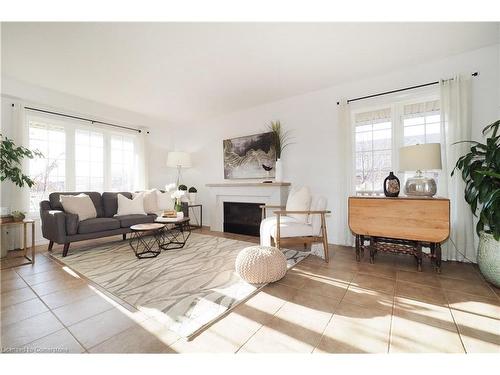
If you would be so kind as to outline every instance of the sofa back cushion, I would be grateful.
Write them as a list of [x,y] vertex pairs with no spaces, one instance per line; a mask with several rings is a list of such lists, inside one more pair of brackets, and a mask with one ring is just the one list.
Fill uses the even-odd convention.
[[60,195],[61,203],[63,207],[65,212],[78,215],[79,221],[82,221],[87,219],[96,218],[97,214],[96,210],[92,201],[88,195],[82,193],[77,195]]
[[121,194],[130,199],[132,199],[132,193],[128,192],[104,192],[102,195],[102,203],[104,211],[104,217],[112,218],[117,212],[118,208],[117,194]]
[[103,206],[101,200],[101,194],[97,192],[54,192],[49,195],[49,200],[51,209],[65,211],[60,201],[60,195],[78,195],[82,193],[88,195],[92,201],[96,210],[97,217],[103,217],[104,213]]

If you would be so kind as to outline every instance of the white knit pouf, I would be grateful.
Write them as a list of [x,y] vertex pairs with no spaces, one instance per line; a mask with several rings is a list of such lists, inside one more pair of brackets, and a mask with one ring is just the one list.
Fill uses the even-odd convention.
[[258,284],[272,282],[279,280],[285,276],[287,269],[287,265],[286,258],[282,252],[275,247],[261,246],[252,246],[243,249],[238,255],[235,262],[235,267],[236,271],[242,279],[250,283]]

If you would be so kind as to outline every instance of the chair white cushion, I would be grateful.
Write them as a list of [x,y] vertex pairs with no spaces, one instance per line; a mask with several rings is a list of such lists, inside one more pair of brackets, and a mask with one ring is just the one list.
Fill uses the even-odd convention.
[[137,193],[132,193],[132,197],[134,198],[138,195],[143,193],[143,199],[144,211],[148,214],[153,214],[158,212],[159,211],[157,199],[157,189],[152,189]]
[[[311,224],[304,223],[296,219],[289,216],[282,216],[280,219],[280,238],[289,237],[294,237],[309,236],[313,235],[313,228]],[[262,220],[260,228],[260,242],[262,246],[271,246],[270,237],[276,239],[277,220],[275,216],[271,217],[268,217]]]
[[64,209],[64,211],[73,214],[77,214],[80,221],[97,217],[97,213],[94,205],[90,197],[86,194],[81,193],[77,195],[60,195],[60,201]]
[[163,193],[158,190],[157,189],[156,195],[157,193],[157,201],[158,211],[171,210],[175,209],[174,208],[174,200],[171,198],[172,192],[167,192]]
[[[326,197],[318,195],[312,197],[311,207],[311,211],[322,211],[327,209],[327,205],[328,201]],[[321,216],[317,214],[311,214],[309,221],[312,225],[313,235],[319,235],[321,230]]]
[[[297,190],[292,190],[289,194],[286,206],[286,211],[306,211],[310,210],[311,204],[311,195],[308,187],[303,187]],[[308,215],[298,214],[290,214],[286,215],[296,219],[301,222],[305,223],[308,222]]]
[[113,216],[118,216],[135,214],[139,214],[146,215],[146,213],[144,210],[144,198],[143,193],[137,193],[133,199],[130,199],[121,194],[117,195],[118,204],[118,208],[117,213]]

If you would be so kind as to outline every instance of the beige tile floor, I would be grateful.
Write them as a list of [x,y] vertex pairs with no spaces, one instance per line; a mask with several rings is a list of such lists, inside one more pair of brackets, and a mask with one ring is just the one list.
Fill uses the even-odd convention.
[[[231,352],[236,353],[287,352],[322,353],[464,352],[500,352],[500,290],[486,283],[473,265],[444,262],[441,276],[437,275],[426,262],[422,273],[417,272],[412,258],[404,255],[378,254],[375,264],[369,264],[367,257],[357,264],[352,248],[330,246],[331,261],[327,264],[312,255],[291,270],[280,282],[271,284],[192,340],[187,341],[168,330],[158,321],[147,316],[51,259],[43,248],[38,249],[36,266],[27,265],[1,271],[1,346],[4,353],[16,348],[22,352],[137,353]],[[223,236],[255,242],[255,238],[235,235]],[[203,229],[206,234],[221,235]]]

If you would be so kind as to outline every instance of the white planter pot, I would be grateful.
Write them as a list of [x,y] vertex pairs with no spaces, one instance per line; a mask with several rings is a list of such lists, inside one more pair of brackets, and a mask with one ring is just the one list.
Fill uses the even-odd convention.
[[283,177],[282,162],[280,159],[277,159],[275,165],[275,180],[276,182],[280,182],[283,181]]
[[500,287],[500,241],[495,240],[492,234],[481,232],[480,237],[477,260],[479,268],[485,279],[497,287]]
[[189,193],[189,200],[191,205],[192,205],[196,204],[196,201],[197,193]]
[[184,217],[184,213],[183,211],[179,211],[178,213],[177,211],[177,219],[183,219]]

